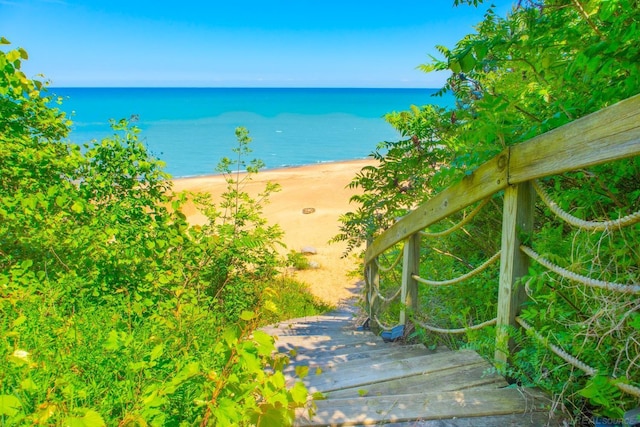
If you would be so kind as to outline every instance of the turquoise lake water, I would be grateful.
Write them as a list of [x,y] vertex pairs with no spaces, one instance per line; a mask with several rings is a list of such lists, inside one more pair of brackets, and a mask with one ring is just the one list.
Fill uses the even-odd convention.
[[431,97],[436,89],[313,89],[289,88],[283,89],[261,88],[51,88],[50,92],[64,98],[62,109],[72,114],[73,125],[70,139],[78,144],[110,135],[109,119],[137,117],[136,125],[142,130],[141,137],[153,154],[166,162],[166,170],[175,177],[197,176],[215,173],[215,168],[220,158],[232,155],[231,148],[235,146],[235,128],[242,125],[248,129],[252,138],[252,158],[262,159],[268,168],[305,165],[325,162],[366,158],[381,141],[398,140],[401,136],[382,118],[387,112],[407,110],[411,105],[436,104],[446,106],[453,102],[452,98]]

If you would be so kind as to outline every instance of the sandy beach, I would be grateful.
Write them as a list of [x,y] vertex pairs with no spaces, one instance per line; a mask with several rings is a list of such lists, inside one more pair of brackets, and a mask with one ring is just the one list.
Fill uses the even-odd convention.
[[[270,224],[279,224],[285,233],[283,240],[287,247],[283,253],[308,247],[316,248],[317,253],[308,257],[317,264],[318,268],[293,272],[297,279],[308,284],[312,293],[323,300],[332,304],[338,304],[343,300],[354,295],[359,278],[347,274],[358,267],[358,261],[352,256],[342,258],[346,245],[342,243],[328,243],[339,231],[339,217],[345,213],[356,209],[355,205],[348,203],[351,196],[357,192],[347,187],[360,169],[367,165],[375,164],[374,160],[355,160],[348,161],[260,171],[244,189],[250,194],[255,195],[264,189],[266,182],[275,182],[281,184],[281,190],[270,197],[270,203],[264,208],[264,214]],[[223,176],[217,175],[178,179],[174,180],[174,191],[186,190],[211,194],[215,201],[224,190],[226,186]],[[200,224],[206,219],[191,206],[187,206],[184,212],[191,224]],[[304,209],[314,211],[311,213],[303,213]]]

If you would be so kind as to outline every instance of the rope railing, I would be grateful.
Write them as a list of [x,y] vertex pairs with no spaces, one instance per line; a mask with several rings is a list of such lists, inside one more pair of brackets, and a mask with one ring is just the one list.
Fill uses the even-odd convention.
[[473,277],[480,273],[486,269],[500,258],[501,251],[499,251],[481,265],[473,270],[467,273],[456,278],[442,281],[436,281],[423,278],[417,275],[414,275],[411,277],[420,283],[429,285],[434,286],[441,286],[452,285],[456,284]]
[[[640,211],[611,220],[584,220],[565,211],[551,197],[542,183],[535,180],[640,155],[640,94],[522,143],[507,147],[496,156],[480,165],[462,179],[429,198],[370,242],[364,256],[366,267],[371,272],[367,280],[367,292],[372,298],[370,319],[386,332],[403,325],[408,311],[415,325],[433,333],[458,334],[495,325],[495,361],[498,366],[508,366],[517,349],[507,333],[512,328],[522,328],[567,363],[591,376],[599,375],[598,371],[543,337],[517,315],[526,301],[527,289],[517,285],[528,274],[530,262],[537,262],[551,273],[572,282],[582,292],[586,287],[620,293],[619,298],[640,295],[640,284],[636,278],[626,279],[629,284],[591,278],[556,265],[527,246],[521,245],[521,236],[533,234],[536,210],[536,195],[559,220],[576,230],[611,232],[640,223]],[[420,237],[438,239],[465,228],[497,194],[504,195],[500,251],[476,268],[467,264],[470,272],[450,280],[433,280],[420,277]],[[418,304],[424,296],[418,293],[419,284],[434,286],[456,285],[483,272],[500,258],[500,271],[496,283],[498,294],[496,318],[464,328],[443,328],[428,324],[429,316],[420,317]],[[392,326],[384,324],[379,318],[383,305],[379,302],[397,299],[399,293],[401,300],[400,325]],[[379,273],[395,274],[402,266],[401,289],[390,298],[381,296],[380,288],[388,288],[386,282],[381,286]],[[625,378],[609,380],[623,392],[640,397],[640,387],[628,382],[637,380],[635,374],[627,373]],[[388,267],[382,267],[377,259],[403,241],[406,246]],[[453,215],[464,217],[444,231],[427,231]],[[640,356],[627,354],[630,363],[636,367]],[[390,257],[379,259],[385,266]],[[590,338],[602,335],[594,332]],[[463,261],[453,254],[445,254]],[[476,205],[469,213],[464,212]]]
[[[571,355],[558,346],[550,342],[536,331],[533,327],[520,317],[516,317],[515,321],[527,331],[538,341],[555,354],[566,362],[584,372],[588,375],[593,377],[597,375],[598,371],[594,368],[581,361],[577,358]],[[609,379],[613,384],[621,390],[629,394],[640,397],[640,388],[623,382],[617,379]]]
[[619,218],[615,220],[599,221],[589,221],[578,218],[561,209],[557,203],[551,199],[549,195],[540,184],[537,180],[532,181],[534,189],[546,206],[557,216],[572,226],[585,230],[592,231],[604,231],[609,229],[620,228],[640,222],[640,211]]
[[431,238],[443,237],[450,234],[455,231],[459,229],[468,223],[480,212],[482,208],[488,204],[491,198],[486,198],[467,216],[450,228],[440,232],[427,232],[423,231],[419,232],[420,236]]
[[379,258],[377,257],[375,258],[375,262],[380,272],[388,272],[394,269],[399,263],[402,258],[403,252],[401,249],[396,256],[396,258],[390,265],[386,267],[382,267],[379,262]]
[[418,320],[414,318],[414,323],[419,326],[423,327],[423,328],[433,332],[445,334],[461,334],[473,330],[478,330],[488,326],[495,325],[497,322],[497,318],[492,319],[481,323],[463,328],[453,329],[449,329],[441,328],[429,325]]
[[380,291],[379,287],[372,284],[371,285],[371,280],[366,277],[365,278],[365,284],[368,288],[373,290],[374,292],[373,293],[376,298],[378,298],[387,303],[392,301],[396,299],[400,294],[402,289],[398,289],[395,294],[394,294],[390,297],[385,297]]
[[394,293],[391,297],[386,297],[380,293],[379,289],[376,289],[376,296],[380,299],[386,303],[393,301],[401,294],[401,288],[400,288],[396,291],[395,295]]
[[396,326],[389,326],[383,323],[380,320],[377,316],[378,315],[374,315],[373,318],[373,319],[383,331],[391,331]]
[[640,284],[627,284],[627,285],[604,281],[583,276],[556,265],[539,255],[532,249],[521,244],[520,249],[531,258],[551,271],[563,277],[590,287],[598,288],[622,293],[635,294],[640,293]]

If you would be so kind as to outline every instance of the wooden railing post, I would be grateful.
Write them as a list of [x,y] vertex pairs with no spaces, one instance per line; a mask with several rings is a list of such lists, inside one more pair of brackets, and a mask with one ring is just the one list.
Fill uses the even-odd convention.
[[413,275],[419,275],[420,243],[420,233],[415,233],[407,239],[404,247],[403,256],[402,284],[401,293],[401,299],[403,306],[400,313],[400,324],[406,325],[406,308],[409,307],[412,312],[416,311],[418,306],[417,289],[418,282],[413,278]]
[[[364,264],[365,282],[365,308],[368,312],[369,326],[373,327],[373,320],[377,314],[378,308],[376,303],[378,299],[376,290],[379,289],[380,279],[377,257]],[[367,249],[369,248],[373,240],[370,236],[366,243]]]
[[368,314],[369,319],[374,319],[377,314],[379,304],[378,301],[379,299],[376,291],[379,287],[380,281],[378,266],[376,260],[372,260],[367,266],[367,271],[366,272],[368,280],[366,282],[368,286],[365,291]]
[[506,368],[507,361],[514,348],[513,343],[508,336],[508,328],[516,326],[515,319],[526,296],[523,286],[515,286],[516,281],[521,277],[527,274],[529,263],[528,257],[519,249],[521,244],[520,235],[528,235],[532,232],[535,203],[535,194],[529,181],[515,185],[510,185],[505,190],[504,201],[499,286],[495,358],[498,365]]

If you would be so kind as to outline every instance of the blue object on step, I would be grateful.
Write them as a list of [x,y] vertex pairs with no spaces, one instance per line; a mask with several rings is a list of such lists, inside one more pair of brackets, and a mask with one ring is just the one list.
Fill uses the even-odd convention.
[[381,335],[381,336],[385,342],[390,342],[395,341],[403,336],[404,332],[404,325],[398,325],[394,327],[389,331],[383,331]]
[[367,318],[363,323],[363,324],[357,327],[356,330],[359,331],[366,331],[370,330],[370,318]]

